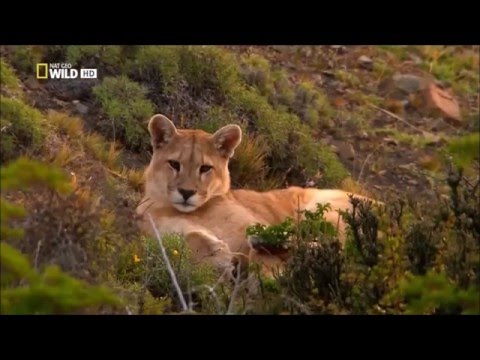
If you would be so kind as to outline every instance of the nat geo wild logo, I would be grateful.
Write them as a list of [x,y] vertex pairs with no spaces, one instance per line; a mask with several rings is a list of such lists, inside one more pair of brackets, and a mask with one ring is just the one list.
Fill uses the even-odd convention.
[[37,63],[36,68],[36,79],[74,79],[78,78],[85,79],[97,79],[97,69],[88,69],[82,68],[78,69],[72,68],[72,65],[68,63]]

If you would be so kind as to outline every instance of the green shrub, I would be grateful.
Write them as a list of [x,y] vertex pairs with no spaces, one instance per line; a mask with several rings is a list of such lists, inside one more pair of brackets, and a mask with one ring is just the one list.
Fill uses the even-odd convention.
[[243,57],[240,68],[242,77],[248,85],[252,86],[258,89],[258,90],[262,96],[269,97],[274,93],[274,85],[270,63],[270,62],[263,57],[256,54],[252,54],[247,57]]
[[110,138],[114,138],[122,140],[125,144],[127,148],[137,151],[145,150],[149,148],[149,137],[146,127],[147,122],[154,112],[154,107],[146,98],[146,89],[142,86],[134,82],[123,76],[115,78],[111,77],[105,78],[100,85],[96,86],[93,91],[102,108],[102,110],[107,118],[100,126],[103,134]]
[[[73,265],[76,260],[65,246],[73,246],[71,235],[79,236],[78,227],[72,231],[68,224],[68,214],[63,210],[56,214],[47,200],[42,201],[41,188],[49,189],[51,195],[75,195],[63,172],[32,160],[21,158],[1,169],[1,238],[25,249],[27,254],[32,257],[35,269],[31,267],[27,258],[11,246],[2,242],[0,251],[1,261],[1,314],[58,314],[88,311],[93,306],[97,312],[100,305],[120,305],[119,300],[108,290],[102,287],[94,287],[71,277],[54,266],[47,266],[40,273],[36,270],[47,264],[55,263],[57,259],[51,254],[52,246],[60,250],[56,254],[63,253],[68,266]],[[26,211],[24,206],[14,204],[4,198],[5,194],[19,189],[27,195],[29,190],[35,192],[26,198],[35,198],[37,202],[32,210]],[[75,215],[76,222],[89,229],[93,221],[83,222],[82,210]],[[15,221],[28,217],[27,225],[20,229],[15,227]],[[45,231],[49,233],[42,237]]]
[[122,50],[121,46],[111,45],[72,45],[65,48],[65,62],[69,63],[76,66],[100,68],[100,71],[106,70],[110,73],[122,73],[123,68],[122,65],[125,60],[122,54]]
[[35,76],[36,72],[36,67],[37,63],[41,63],[44,56],[44,48],[40,46],[26,46],[23,45],[19,46],[14,46],[13,50],[9,59],[12,66],[16,68],[17,70],[27,74],[28,75]]
[[[479,236],[480,226],[478,213],[479,193],[478,181],[465,180],[462,172],[454,171],[449,174],[447,181],[451,189],[450,200],[440,199],[435,203],[419,205],[401,200],[389,199],[384,208],[375,210],[369,202],[352,198],[353,210],[341,213],[347,224],[347,239],[343,250],[337,238],[335,230],[330,224],[325,229],[322,206],[316,213],[305,213],[305,219],[297,224],[288,219],[283,223],[267,227],[258,225],[249,228],[249,234],[257,238],[252,242],[255,247],[287,244],[291,255],[283,272],[277,275],[277,293],[285,300],[280,306],[279,312],[310,314],[471,314],[479,312],[480,276]],[[267,291],[261,295],[264,299],[272,297],[272,293]],[[263,307],[255,309],[262,314]]]
[[272,76],[274,84],[275,91],[273,95],[271,96],[270,101],[276,108],[280,105],[283,105],[289,108],[292,106],[295,100],[295,91],[289,80],[286,71],[279,69],[277,69],[272,72]]
[[31,267],[26,257],[9,245],[2,242],[0,246],[1,274],[1,314],[62,314],[83,313],[91,311],[98,312],[99,307],[108,306],[117,306],[122,303],[111,291],[104,287],[91,286],[64,273],[56,266],[48,266],[40,273]]
[[291,107],[294,113],[298,115],[306,123],[316,129],[320,124],[328,128],[329,123],[328,120],[333,117],[334,113],[333,109],[330,104],[328,98],[322,93],[316,90],[313,84],[309,82],[302,82],[297,85],[295,93],[295,100]]
[[455,283],[448,279],[445,273],[437,273],[433,271],[429,271],[425,276],[411,276],[401,281],[397,290],[390,295],[390,300],[403,301],[406,303],[405,314],[418,315],[425,315],[434,314],[441,315],[480,314],[480,291],[478,287],[472,286],[464,290],[455,285]]
[[295,182],[302,181],[302,172],[304,178],[314,176],[319,170],[323,171],[325,185],[336,185],[348,175],[348,173],[332,151],[324,146],[314,141],[311,128],[301,122],[297,116],[288,112],[283,108],[273,109],[266,99],[255,90],[240,87],[232,89],[230,101],[230,106],[237,111],[249,118],[266,141],[270,150],[269,159],[272,174],[295,174],[296,178],[287,178]]
[[2,130],[2,135],[0,158],[2,164],[15,158],[23,154],[36,154],[42,145],[45,137],[44,125],[44,121],[40,112],[17,99],[2,97],[0,99],[1,114],[0,123],[0,127]]
[[480,133],[476,132],[452,140],[448,146],[448,152],[453,158],[454,163],[458,166],[462,168],[468,167],[472,164],[474,160],[479,160],[480,138]]
[[179,60],[180,56],[178,47],[172,46],[140,46],[135,54],[134,60],[130,62],[129,66],[128,73],[133,78],[143,82],[155,84],[156,91],[160,92],[164,91],[170,93],[174,91],[180,78],[179,67]]
[[4,58],[0,58],[0,85],[2,93],[6,92],[7,94],[16,95],[21,93],[20,83],[12,67],[6,61]]
[[210,46],[183,46],[179,48],[179,68],[183,78],[187,83],[193,97],[210,94],[215,98],[222,101],[229,92],[231,88],[238,84],[239,69],[236,61],[232,54],[218,47]]

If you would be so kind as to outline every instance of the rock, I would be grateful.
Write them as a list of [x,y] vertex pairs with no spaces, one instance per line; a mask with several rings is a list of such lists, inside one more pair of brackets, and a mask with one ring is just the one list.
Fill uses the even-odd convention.
[[300,53],[304,56],[308,58],[309,57],[311,57],[312,53],[312,48],[308,46],[304,47],[303,46],[300,50]]
[[347,105],[348,103],[348,101],[342,97],[336,97],[333,102],[336,108],[341,108]]
[[322,74],[328,77],[333,78],[335,77],[335,73],[333,71],[325,70],[324,70],[320,72],[322,73]]
[[363,55],[359,57],[358,60],[360,66],[366,69],[371,70],[373,69],[373,60],[370,58],[364,55]]
[[454,96],[447,91],[442,89],[437,85],[435,83],[431,83],[428,88],[426,92],[426,98],[428,106],[432,109],[437,111],[441,113],[445,120],[455,126],[462,125],[462,121],[459,104],[458,103]]
[[89,108],[85,105],[79,102],[74,105],[76,105],[75,107],[76,111],[83,115],[87,114],[89,110]]
[[414,93],[423,90],[427,88],[430,82],[430,81],[421,77],[415,75],[407,74],[395,74],[393,77],[394,84],[396,88],[408,94]]
[[415,186],[419,184],[417,180],[413,179],[410,179],[406,182],[410,185],[411,185]]
[[314,82],[315,82],[316,85],[321,86],[322,86],[324,82],[323,77],[319,74],[314,74],[312,77]]
[[330,147],[331,151],[338,155],[340,155],[340,152],[338,147],[332,144],[331,146],[330,144]]
[[395,114],[402,114],[405,110],[406,106],[405,104],[409,105],[408,104],[408,100],[402,100],[387,98],[384,103],[385,109]]
[[40,84],[35,77],[31,76],[24,82],[24,83],[26,87],[32,90],[36,90],[40,89],[41,85]]
[[348,143],[344,143],[340,145],[338,149],[340,158],[344,160],[350,160],[350,161],[354,160],[355,156],[355,151],[352,144]]
[[50,92],[52,96],[56,97],[64,101],[71,101],[77,99],[83,100],[91,98],[92,93],[92,88],[100,83],[99,79],[66,79],[59,81],[50,81],[45,85],[46,89]]
[[414,171],[416,167],[414,163],[410,163],[408,164],[404,164],[398,165],[398,168],[403,170],[410,171]]
[[429,132],[423,131],[422,134],[426,142],[426,145],[435,145],[439,144],[442,140],[443,139],[439,136],[435,134]]
[[346,46],[338,45],[331,45],[330,48],[341,54],[345,53],[347,50]]
[[57,106],[62,107],[66,106],[68,103],[63,101],[56,98],[53,98],[52,100]]
[[440,166],[440,162],[436,157],[427,154],[419,158],[418,163],[423,169],[426,169],[432,171],[438,170]]
[[369,138],[369,134],[365,131],[361,131],[357,136],[356,134],[356,138],[360,140],[368,140]]
[[423,61],[420,57],[414,54],[410,54],[408,55],[411,61],[413,61],[413,63],[417,65],[421,65]]
[[383,142],[384,142],[388,145],[392,145],[396,146],[398,145],[398,141],[390,137],[385,137],[384,139],[383,137]]

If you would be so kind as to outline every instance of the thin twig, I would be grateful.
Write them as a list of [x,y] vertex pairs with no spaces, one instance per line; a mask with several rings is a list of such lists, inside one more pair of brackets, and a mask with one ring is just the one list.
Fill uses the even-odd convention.
[[383,144],[379,144],[366,158],[362,165],[358,178],[358,181],[360,184],[364,169],[364,168],[366,164],[369,160],[372,155],[381,147],[383,146]]
[[462,177],[462,178],[465,182],[468,185],[473,189],[473,193],[475,192],[477,187],[478,187],[479,183],[479,179],[477,179],[477,183],[474,185],[470,183],[469,179],[465,176]]
[[113,136],[113,142],[117,141],[116,140],[116,130],[115,125],[115,121],[112,117]]
[[140,215],[143,216],[152,205],[156,203],[153,201],[144,209],[144,210],[142,214]]
[[424,133],[425,133],[429,134],[434,135],[417,127],[406,121],[406,120],[399,116],[385,109],[379,107],[373,104],[369,103],[366,104],[390,116],[402,122],[413,129],[423,134]]
[[183,309],[186,313],[188,311],[188,307],[184,298],[180,287],[177,281],[176,277],[165,250],[164,246],[163,246],[161,237],[155,224],[151,215],[148,214],[150,222],[152,226],[156,236],[165,262],[170,276],[176,290]]
[[235,286],[231,296],[230,302],[227,311],[226,315],[233,314],[233,310],[234,302],[240,287],[240,275],[241,277],[240,268],[240,261],[237,265],[237,275],[235,279]]
[[37,269],[38,263],[38,259],[41,246],[42,243],[40,239],[37,244],[37,246],[35,254],[34,264],[34,268]]
[[285,295],[281,296],[286,300],[290,302],[291,304],[296,306],[301,310],[307,315],[311,315],[312,313],[308,307],[303,304],[302,304],[293,298],[289,296]]
[[217,312],[219,314],[221,313],[221,309],[220,302],[215,292],[216,289],[219,285],[223,281],[226,274],[229,273],[230,269],[225,269],[224,271],[217,281],[214,285],[213,287],[208,285],[204,284],[202,286],[208,289],[209,293],[214,299]]
[[124,180],[128,180],[127,177],[117,172],[112,170],[105,166],[103,167],[110,173]]
[[193,307],[192,290],[190,284],[190,278],[191,277],[187,276],[187,284],[188,302],[188,309],[191,313],[193,311]]
[[150,198],[146,197],[148,198],[143,199],[137,206],[137,207],[145,203],[145,202],[150,200]]

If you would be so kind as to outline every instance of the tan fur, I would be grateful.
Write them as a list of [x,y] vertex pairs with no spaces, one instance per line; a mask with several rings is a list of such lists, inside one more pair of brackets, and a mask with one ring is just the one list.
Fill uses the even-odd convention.
[[[338,227],[342,235],[345,227],[336,209],[346,210],[351,208],[347,192],[335,190],[305,189],[298,187],[261,192],[242,190],[231,190],[228,161],[241,140],[241,129],[235,125],[229,125],[219,130],[214,135],[198,130],[177,130],[171,121],[162,115],[155,115],[150,121],[149,126],[154,152],[150,163],[145,173],[146,183],[144,199],[137,209],[137,213],[142,216],[141,227],[146,234],[153,235],[147,216],[152,216],[161,234],[174,233],[183,234],[194,253],[197,261],[209,261],[221,271],[231,266],[234,257],[243,262],[254,261],[262,263],[266,274],[270,274],[273,268],[285,260],[277,256],[261,254],[251,248],[246,235],[246,227],[256,223],[268,225],[281,223],[287,217],[296,217],[298,209],[314,210],[317,203],[331,203],[332,210],[325,217]],[[178,188],[197,192],[191,199],[192,205],[183,206],[179,203],[181,199]],[[211,170],[201,175],[199,170],[202,165],[214,166]],[[169,162],[173,160],[180,164],[180,171],[176,171]]]

